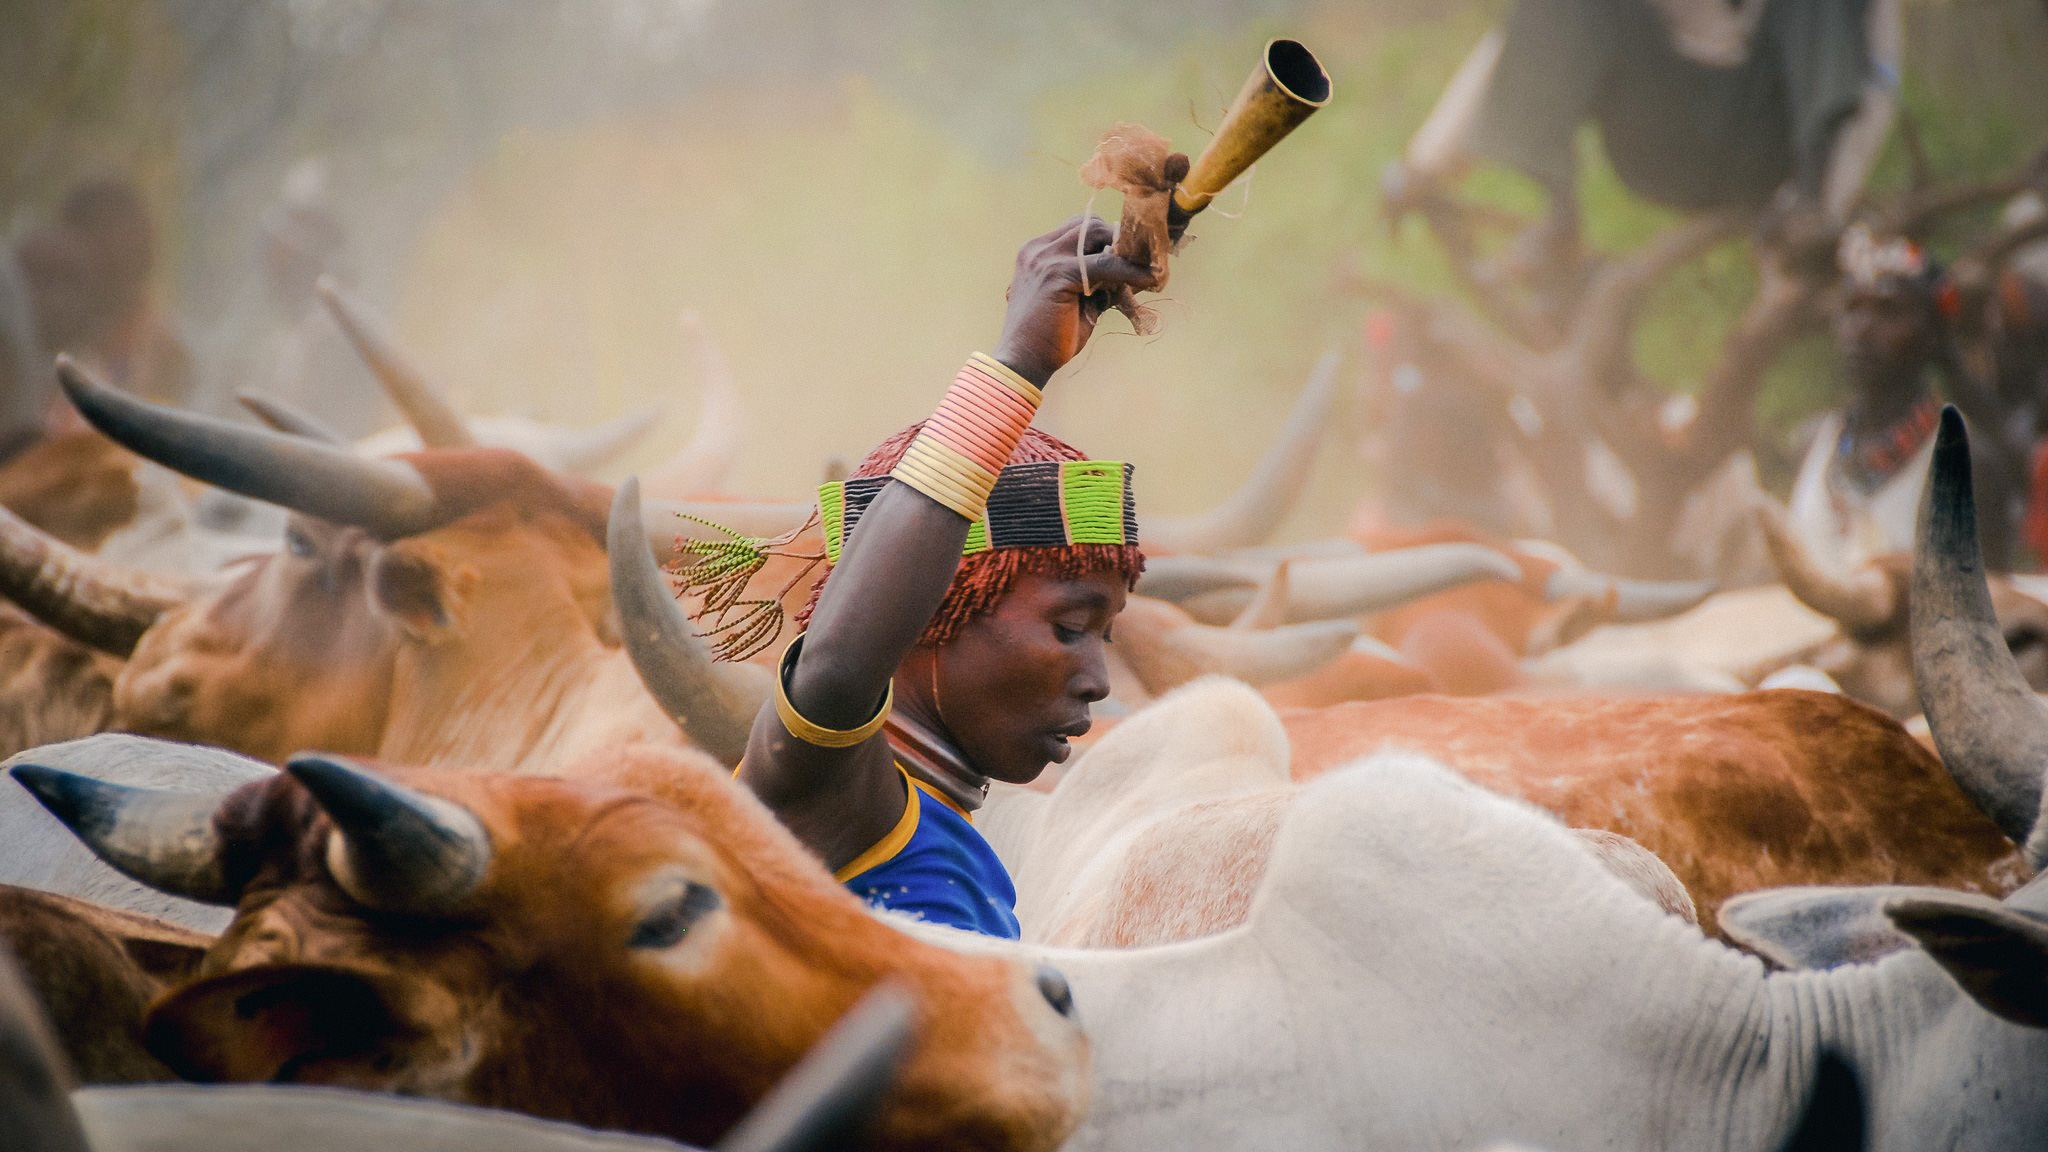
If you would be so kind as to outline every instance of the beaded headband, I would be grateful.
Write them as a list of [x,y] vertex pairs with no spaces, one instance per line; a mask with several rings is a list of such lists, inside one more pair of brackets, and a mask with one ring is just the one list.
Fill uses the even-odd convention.
[[[1002,469],[988,497],[986,515],[971,525],[962,552],[965,557],[996,549],[1054,547],[1082,544],[1134,545],[1139,541],[1130,464],[1118,461],[1082,460],[1010,464]],[[828,562],[836,565],[847,538],[875,496],[893,479],[887,475],[827,483],[820,487],[818,500]]]

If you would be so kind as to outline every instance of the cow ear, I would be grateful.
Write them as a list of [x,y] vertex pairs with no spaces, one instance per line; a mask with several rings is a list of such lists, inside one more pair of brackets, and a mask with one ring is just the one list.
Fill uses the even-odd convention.
[[346,1081],[359,1086],[374,1086],[359,1073],[388,1070],[413,1034],[393,1006],[400,998],[386,980],[348,969],[303,965],[271,965],[247,969],[189,985],[154,1004],[145,1017],[144,1041],[150,1052],[184,1079],[202,1082],[320,1082],[331,1079],[335,1065],[349,1065],[359,1071]]
[[380,550],[373,564],[370,576],[371,595],[377,607],[397,621],[402,628],[417,638],[431,638],[453,627],[456,619],[457,593],[452,582],[433,558],[397,543]]
[[1986,897],[1960,892],[1937,891],[1894,898],[1883,909],[1902,931],[1911,936],[1982,1007],[2005,1020],[2030,1027],[2048,1027],[2048,920]]
[[1917,894],[1937,890],[1890,887],[1786,887],[1746,893],[1724,902],[1717,915],[1720,928],[1730,939],[1781,969],[1814,970],[1871,961],[1912,946],[1913,940],[1898,930],[1884,912],[1885,902],[1909,892]]

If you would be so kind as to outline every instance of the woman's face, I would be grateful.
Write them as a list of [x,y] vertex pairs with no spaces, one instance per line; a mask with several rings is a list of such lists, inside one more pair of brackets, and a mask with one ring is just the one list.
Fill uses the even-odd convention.
[[1127,596],[1121,575],[1102,571],[1078,579],[1030,574],[1018,578],[993,611],[962,628],[937,654],[937,703],[940,716],[971,763],[990,778],[1021,785],[1037,777],[1048,763],[1063,762],[1070,753],[1069,739],[1089,731],[1091,703],[1105,698],[1109,689],[1104,648]]

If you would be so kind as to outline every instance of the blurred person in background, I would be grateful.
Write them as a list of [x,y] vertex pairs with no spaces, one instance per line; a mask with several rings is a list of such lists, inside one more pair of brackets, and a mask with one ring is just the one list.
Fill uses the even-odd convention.
[[2024,469],[2033,452],[2036,435],[2033,398],[2009,396],[1965,367],[1956,351],[1954,284],[1918,245],[1903,237],[1877,237],[1860,225],[1846,231],[1839,250],[1843,293],[1833,327],[1851,395],[1842,410],[1825,417],[1800,469],[1790,503],[1794,522],[1845,566],[1886,553],[1912,550],[1916,517],[1942,399],[1956,403],[1971,424],[1973,473],[1980,532],[1987,564],[2008,571],[2015,561],[2027,490]]
[[309,158],[296,163],[285,176],[276,198],[262,216],[256,267],[221,337],[221,365],[207,406],[228,413],[237,390],[254,389],[287,401],[348,437],[364,437],[384,426],[386,412],[370,375],[317,295],[319,276],[332,273],[346,283],[353,279],[349,236],[332,203],[329,168],[323,159]]
[[1598,124],[1606,157],[1627,188],[1645,199],[1686,212],[1768,210],[1764,231],[1806,234],[1825,219],[1838,225],[1873,164],[1895,113],[1900,15],[1895,0],[1518,0],[1499,29],[1482,40],[1385,180],[1386,207],[1396,215],[1458,178],[1478,158],[1498,162],[1528,175],[1548,193],[1547,212],[1507,254],[1506,272],[1539,286],[1563,280],[1582,265],[1576,134],[1584,123]]
[[[7,324],[11,352],[32,347],[38,362],[68,352],[126,391],[159,403],[182,404],[190,399],[193,381],[191,359],[184,343],[154,299],[150,283],[157,255],[157,231],[144,201],[132,182],[116,177],[83,182],[65,195],[54,220],[24,236],[13,252],[13,272],[0,274],[0,300],[9,295],[3,280],[18,273],[19,290],[25,288],[32,328],[23,332],[20,316]],[[77,419],[55,391],[45,363],[30,364],[18,354],[9,385],[8,411],[40,411],[45,431],[68,430]]]

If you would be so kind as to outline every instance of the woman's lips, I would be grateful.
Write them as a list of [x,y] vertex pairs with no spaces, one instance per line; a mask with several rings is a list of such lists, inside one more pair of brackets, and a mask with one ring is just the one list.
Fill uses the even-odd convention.
[[1053,763],[1063,763],[1071,754],[1071,740],[1087,734],[1092,727],[1092,718],[1084,717],[1079,720],[1047,732],[1044,737],[1049,754],[1049,760]]

